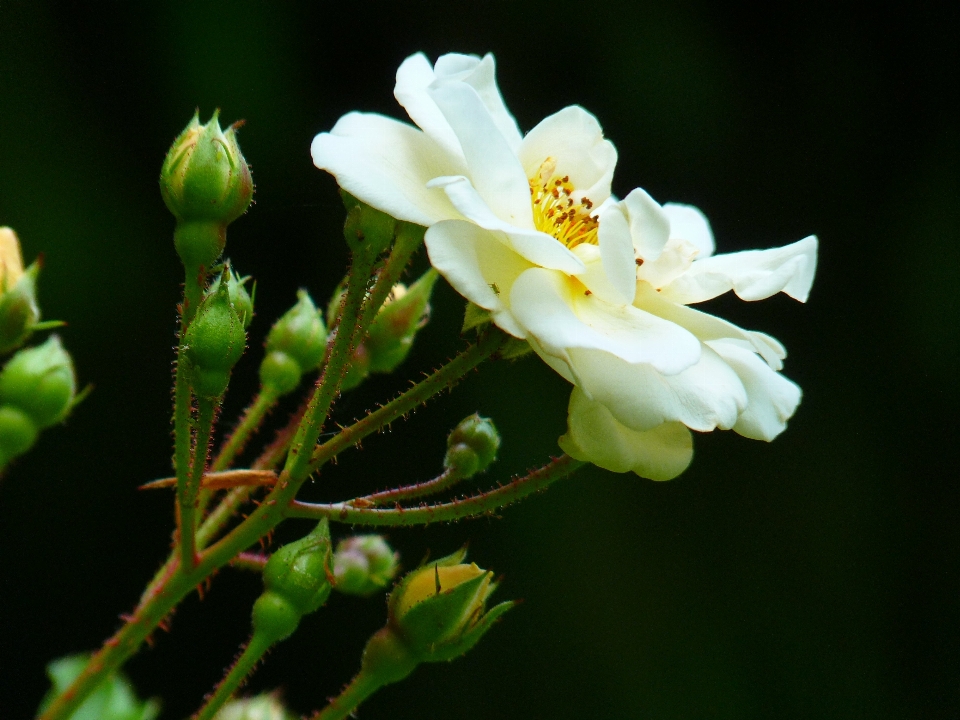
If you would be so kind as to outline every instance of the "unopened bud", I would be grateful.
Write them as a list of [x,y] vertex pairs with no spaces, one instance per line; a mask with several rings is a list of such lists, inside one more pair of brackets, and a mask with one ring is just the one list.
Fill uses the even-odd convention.
[[445,467],[458,473],[461,477],[466,478],[483,471],[494,461],[501,441],[500,436],[492,420],[475,413],[461,421],[448,437],[447,444],[448,449],[444,461]]
[[[153,720],[160,714],[160,706],[157,700],[139,700],[133,686],[124,674],[118,671],[102,675],[89,694],[69,716],[73,720]],[[41,703],[37,715],[42,715],[55,698],[69,691],[70,686],[86,669],[92,659],[87,655],[74,655],[55,660],[47,665],[47,674],[51,682],[51,687]]]
[[0,372],[0,406],[12,407],[21,411],[40,429],[51,426],[61,421],[73,406],[76,390],[76,383],[72,360],[56,335],[52,335],[41,345],[22,350],[16,353]]
[[391,372],[409,355],[416,333],[428,322],[430,310],[429,300],[434,286],[439,276],[435,269],[430,269],[413,284],[409,289],[400,284],[395,287],[372,323],[366,340],[371,362],[370,368],[371,372],[386,373]]
[[333,573],[336,580],[335,589],[342,593],[363,596],[368,596],[386,587],[397,572],[398,555],[386,542],[381,535],[361,535],[348,538],[338,543],[333,559]]
[[224,277],[226,276],[228,294],[230,301],[244,328],[248,328],[253,319],[254,311],[254,301],[252,295],[247,290],[245,285],[251,278],[247,276],[240,278],[228,263],[225,272],[212,282],[206,294],[209,296],[217,291]]
[[342,189],[341,194],[347,213],[344,228],[344,237],[349,248],[355,254],[364,255],[372,259],[389,248],[396,230],[397,222],[394,218],[358,200]]
[[324,518],[312,532],[300,540],[284,546],[275,552],[267,563],[263,572],[264,592],[254,604],[252,620],[255,636],[259,634],[273,642],[281,640],[293,633],[303,615],[316,611],[329,597],[332,588],[328,579],[331,549],[328,521]]
[[303,374],[318,367],[323,360],[327,338],[327,334],[321,314],[306,291],[301,289],[298,294],[298,302],[281,317],[270,330],[265,345],[266,355],[260,369],[261,383],[280,395],[288,393],[297,387]]
[[253,183],[250,170],[237,144],[234,124],[225,132],[220,128],[217,110],[208,123],[201,126],[197,113],[171,147],[163,164],[160,179],[161,191],[166,205],[178,221],[175,242],[178,253],[187,268],[210,267],[223,251],[226,226],[246,211],[253,196]]
[[498,586],[493,580],[493,572],[480,569],[475,563],[463,563],[466,553],[465,549],[418,568],[405,576],[391,595],[388,607],[388,626],[411,654],[420,662],[450,660],[468,651],[491,626],[493,621],[513,606],[512,602],[501,603],[486,613],[486,601]]
[[297,720],[298,716],[287,710],[275,692],[246,698],[233,699],[226,703],[214,716],[214,720]]
[[24,271],[22,256],[19,241],[12,229],[0,226],[0,355],[9,352],[21,346],[31,334],[40,317],[40,313],[36,298],[36,279],[40,269],[39,260]]
[[245,348],[246,335],[241,321],[230,300],[227,282],[221,281],[216,291],[207,296],[200,305],[184,336],[185,352],[190,365],[192,388],[197,396],[210,399],[217,399],[223,395],[227,387],[232,369],[242,355]]

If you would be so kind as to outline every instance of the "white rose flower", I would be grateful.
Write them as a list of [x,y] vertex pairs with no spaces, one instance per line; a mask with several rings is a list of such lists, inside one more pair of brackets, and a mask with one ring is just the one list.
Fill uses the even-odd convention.
[[350,113],[312,142],[314,164],[334,174],[341,186],[357,198],[397,218],[428,226],[425,241],[431,262],[466,299],[489,311],[494,324],[524,340],[552,367],[576,386],[571,398],[568,433],[559,440],[567,453],[615,471],[632,471],[658,480],[677,476],[688,464],[693,450],[689,430],[733,429],[747,436],[769,440],[781,431],[800,399],[799,387],[777,374],[785,353],[777,341],[686,307],[732,289],[744,300],[757,300],[781,291],[805,301],[815,269],[816,239],[812,237],[780,249],[713,256],[713,238],[705,218],[695,207],[659,204],[638,188],[620,202],[609,195],[617,153],[592,115],[576,105],[559,111],[522,136],[503,102],[495,81],[493,56],[444,55],[433,67],[421,53],[405,60],[398,71],[395,96],[420,129],[378,115]]

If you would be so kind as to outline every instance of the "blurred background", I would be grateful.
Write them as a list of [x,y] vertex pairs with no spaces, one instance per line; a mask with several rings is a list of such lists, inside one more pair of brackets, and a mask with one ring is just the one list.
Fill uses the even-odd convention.
[[[5,0],[0,5],[0,223],[17,229],[28,261],[44,253],[40,298],[45,317],[69,321],[61,334],[93,394],[0,481],[0,717],[29,717],[45,689],[44,664],[57,656],[95,648],[119,623],[169,548],[173,496],[136,491],[137,484],[170,474],[170,383],[181,272],[156,180],[165,151],[195,110],[247,123],[238,136],[257,183],[256,205],[230,229],[227,253],[239,271],[256,276],[258,305],[248,356],[236,372],[224,418],[234,418],[254,391],[262,337],[303,286],[324,303],[343,272],[342,209],[334,182],[310,163],[310,139],[353,108],[405,117],[392,96],[395,68],[413,51],[495,53],[502,94],[524,131],[568,104],[581,104],[595,114],[620,153],[614,192],[642,186],[658,200],[696,204],[710,217],[720,252],[784,245],[815,232],[822,242],[817,280],[805,307],[782,295],[753,305],[725,297],[705,309],[779,338],[791,352],[784,370],[805,392],[789,430],[770,445],[719,432],[697,437],[694,464],[680,479],[660,484],[590,468],[495,519],[389,533],[408,567],[469,542],[472,559],[505,575],[498,596],[525,599],[471,654],[450,664],[423,666],[406,682],[384,689],[360,710],[364,718],[960,718],[960,658],[956,455],[960,321],[958,14],[785,2],[758,10],[706,2],[507,3],[33,2]],[[486,365],[456,390],[345,456],[308,489],[309,497],[334,499],[432,476],[441,463],[446,431],[474,409],[495,419],[505,438],[499,462],[478,483],[494,483],[545,461],[564,429],[568,386],[536,359]],[[259,579],[227,569],[204,599],[188,598],[164,633],[127,666],[140,695],[162,697],[164,720],[189,716],[245,638]],[[336,597],[270,656],[249,689],[280,688],[295,711],[312,711],[354,674],[364,641],[384,620],[383,602]],[[338,404],[335,419],[346,423],[456,352],[463,301],[443,282],[436,291],[433,320],[396,376],[373,379]],[[307,531],[302,523],[285,528],[280,541]]]

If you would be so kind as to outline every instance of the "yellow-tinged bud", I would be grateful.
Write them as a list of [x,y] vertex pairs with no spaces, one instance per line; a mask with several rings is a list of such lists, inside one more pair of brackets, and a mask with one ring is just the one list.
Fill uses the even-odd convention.
[[20,243],[14,231],[8,227],[0,227],[0,292],[5,292],[14,287],[22,276],[24,272],[24,268]]
[[516,604],[512,602],[501,603],[486,613],[486,601],[497,587],[491,571],[483,570],[473,563],[462,563],[467,553],[465,549],[418,568],[405,576],[390,597],[388,627],[418,662],[450,660],[468,651],[491,626],[496,619]]
[[36,298],[36,279],[41,268],[39,259],[24,271],[22,255],[19,241],[13,230],[3,226],[0,230],[0,354],[9,352],[21,346],[35,329],[40,318],[40,312]]
[[247,698],[233,699],[223,706],[214,717],[214,720],[297,720],[297,716],[286,709],[276,693],[270,693]]

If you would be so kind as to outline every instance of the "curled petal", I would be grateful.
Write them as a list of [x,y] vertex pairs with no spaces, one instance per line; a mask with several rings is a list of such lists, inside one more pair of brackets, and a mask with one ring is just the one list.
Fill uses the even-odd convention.
[[669,219],[670,225],[669,239],[682,240],[694,246],[699,252],[697,257],[701,259],[711,256],[714,252],[715,246],[713,234],[706,216],[697,208],[689,205],[673,203],[665,203],[662,209]]
[[817,254],[817,237],[810,236],[793,244],[778,248],[718,255],[693,262],[689,269],[662,289],[664,297],[683,304],[703,302],[733,289],[742,300],[753,301],[767,298],[781,291],[802,302],[806,301],[815,274]]
[[655,260],[660,256],[670,236],[670,221],[667,215],[657,202],[642,189],[638,188],[630,192],[620,205],[626,216],[637,257],[647,262]]
[[450,220],[435,224],[426,231],[425,242],[431,263],[461,295],[481,307],[491,311],[492,320],[505,331],[516,337],[523,338],[526,334],[513,317],[510,308],[510,289],[518,277],[533,265],[510,249],[493,233],[466,221]]
[[652,365],[645,363],[629,363],[607,352],[579,349],[569,349],[570,364],[576,376],[577,384],[588,396],[604,405],[618,421],[635,430],[649,430],[665,422],[678,421],[693,430],[704,432],[718,428],[731,429],[747,403],[746,391],[736,373],[709,346],[702,346],[699,361],[681,372],[669,375],[658,372]]
[[497,126],[476,90],[465,82],[439,84],[434,83],[428,92],[443,114],[459,141],[468,169],[467,174],[480,197],[500,220],[522,229],[534,229],[528,180],[517,157]]
[[646,431],[633,430],[618,422],[602,404],[591,400],[578,388],[573,388],[568,411],[568,431],[558,441],[561,448],[570,456],[614,472],[633,472],[640,476],[654,480],[669,480],[681,474],[691,462],[693,452],[691,432],[678,422],[665,423]]
[[428,89],[435,79],[434,69],[423,53],[418,53],[405,59],[397,71],[394,95],[401,106],[405,108],[410,118],[432,139],[452,155],[462,158],[463,154],[459,141],[443,114],[428,93]]
[[462,216],[483,228],[497,232],[498,237],[504,238],[507,245],[533,263],[548,268],[560,270],[566,273],[574,274],[584,271],[584,266],[580,259],[553,237],[533,229],[520,229],[502,220],[493,213],[467,178],[462,176],[436,178],[427,185],[431,188],[442,188],[453,205]]
[[528,178],[537,178],[542,164],[550,157],[557,163],[553,174],[562,177],[567,175],[575,188],[574,199],[578,202],[585,197],[598,206],[608,198],[617,156],[614,146],[603,138],[602,130],[595,116],[578,106],[570,106],[544,119],[526,135],[517,153]]
[[443,219],[460,217],[443,192],[427,188],[427,182],[436,176],[462,173],[466,170],[461,161],[445,151],[422,132],[406,124],[375,114],[349,113],[341,118],[330,132],[316,135],[311,146],[311,153],[316,166],[333,174],[342,188],[364,202],[396,218],[426,226]]
[[665,373],[677,373],[699,360],[701,346],[698,340],[683,328],[629,305],[612,305],[584,292],[582,284],[556,271],[534,268],[517,278],[512,288],[510,300],[514,316],[543,347],[547,353],[561,357],[572,348],[602,350],[629,363],[647,363]]
[[747,392],[747,406],[741,413],[733,428],[737,433],[752,439],[771,441],[786,428],[786,422],[794,413],[801,399],[801,390],[796,384],[774,371],[751,349],[746,349],[735,341],[721,340],[708,343],[730,366],[737,373]]

